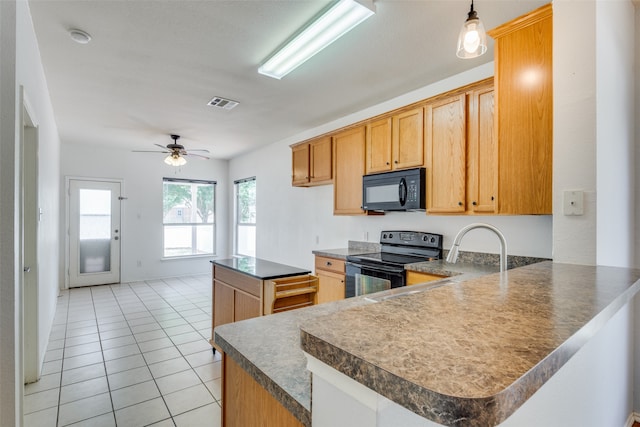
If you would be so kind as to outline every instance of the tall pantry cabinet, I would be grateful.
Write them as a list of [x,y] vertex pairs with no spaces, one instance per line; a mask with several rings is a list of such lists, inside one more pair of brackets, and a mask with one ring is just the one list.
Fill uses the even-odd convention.
[[499,149],[498,166],[499,197],[498,208],[500,214],[552,214],[552,143],[553,121],[552,52],[553,39],[552,16],[552,5],[548,4],[498,27],[487,33],[495,39],[495,79],[496,125]]

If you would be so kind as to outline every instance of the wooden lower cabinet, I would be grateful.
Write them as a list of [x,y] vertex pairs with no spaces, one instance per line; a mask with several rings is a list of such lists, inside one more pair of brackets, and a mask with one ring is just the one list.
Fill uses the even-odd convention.
[[213,269],[212,300],[213,313],[212,320],[212,333],[216,326],[307,306],[315,305],[317,298],[318,278],[311,275],[303,275],[266,280],[262,280],[226,267],[214,265]]
[[315,273],[319,281],[317,299],[317,304],[345,299],[345,261],[340,259],[315,255]]
[[241,367],[223,352],[222,403],[222,427],[303,427],[302,423]]
[[407,286],[412,285],[433,281],[440,280],[447,277],[447,276],[436,275],[432,274],[417,272],[409,270],[406,273],[406,278]]

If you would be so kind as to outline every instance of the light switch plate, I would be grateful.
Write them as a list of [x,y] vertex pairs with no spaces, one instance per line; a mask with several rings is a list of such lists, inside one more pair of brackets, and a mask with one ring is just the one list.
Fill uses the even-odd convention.
[[565,216],[569,216],[584,215],[584,191],[564,191],[563,196],[563,212]]

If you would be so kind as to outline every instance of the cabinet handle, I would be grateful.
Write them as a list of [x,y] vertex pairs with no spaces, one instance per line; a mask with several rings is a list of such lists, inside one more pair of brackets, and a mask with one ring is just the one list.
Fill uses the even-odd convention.
[[477,206],[477,202],[475,201],[473,201],[472,204],[473,206]]
[[396,164],[398,164],[398,161],[396,160],[393,162]]
[[390,165],[390,163],[388,162],[386,162],[386,165]]
[[326,262],[326,266],[331,266],[332,264],[332,262],[328,261]]
[[494,196],[492,196],[491,199],[491,201],[494,201]]
[[463,206],[463,203],[462,202],[458,202],[458,206]]

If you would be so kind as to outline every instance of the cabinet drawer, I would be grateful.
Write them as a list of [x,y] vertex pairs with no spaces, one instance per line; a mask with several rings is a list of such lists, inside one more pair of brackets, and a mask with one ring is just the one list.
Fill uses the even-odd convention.
[[214,279],[221,281],[235,288],[243,291],[260,298],[261,296],[261,285],[262,281],[256,278],[222,267],[216,265],[214,271]]
[[426,273],[417,272],[409,270],[406,273],[406,281],[407,286],[417,284],[433,281],[440,280],[447,277],[447,276],[438,275]]
[[345,261],[340,259],[333,258],[320,256],[315,256],[315,270],[321,270],[330,271],[338,273],[345,273]]

